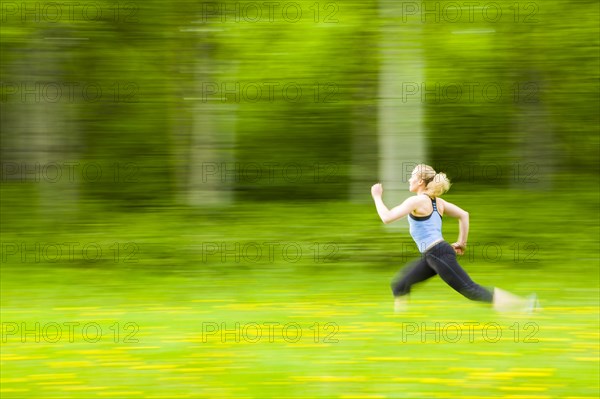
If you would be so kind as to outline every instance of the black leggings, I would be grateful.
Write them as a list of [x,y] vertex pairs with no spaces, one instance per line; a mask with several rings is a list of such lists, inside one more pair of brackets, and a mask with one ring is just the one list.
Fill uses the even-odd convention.
[[408,265],[394,278],[391,285],[394,296],[400,296],[407,295],[414,284],[424,281],[438,274],[445,282],[455,290],[467,298],[475,301],[488,302],[492,302],[493,298],[493,293],[489,290],[475,283],[457,262],[455,252],[451,245],[444,241],[439,243],[424,253],[420,259]]

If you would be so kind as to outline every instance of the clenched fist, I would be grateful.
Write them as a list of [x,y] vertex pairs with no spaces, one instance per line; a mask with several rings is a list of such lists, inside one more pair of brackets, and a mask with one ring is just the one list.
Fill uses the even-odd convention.
[[373,198],[382,196],[383,190],[382,184],[381,183],[377,183],[371,187],[371,193]]
[[464,255],[466,248],[466,244],[461,244],[457,242],[451,244],[457,255]]

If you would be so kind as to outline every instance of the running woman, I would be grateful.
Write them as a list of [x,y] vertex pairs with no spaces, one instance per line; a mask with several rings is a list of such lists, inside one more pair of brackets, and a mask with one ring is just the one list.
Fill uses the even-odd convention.
[[[474,282],[457,262],[456,255],[463,255],[466,249],[469,229],[469,214],[459,207],[439,197],[450,188],[450,182],[444,173],[438,173],[430,166],[421,163],[415,167],[409,180],[409,191],[415,193],[401,204],[389,210],[382,200],[383,188],[379,183],[372,186],[371,193],[381,220],[387,224],[408,216],[410,233],[422,255],[420,259],[405,267],[393,280],[391,286],[395,301],[395,311],[401,311],[407,308],[407,297],[413,285],[438,275],[452,288],[470,300],[492,303],[494,308],[499,311],[522,309],[532,311],[536,303],[535,295],[527,299],[523,299],[508,292],[497,288],[490,290]],[[458,219],[459,227],[458,240],[452,244],[445,241],[442,235],[442,217],[445,215]]]

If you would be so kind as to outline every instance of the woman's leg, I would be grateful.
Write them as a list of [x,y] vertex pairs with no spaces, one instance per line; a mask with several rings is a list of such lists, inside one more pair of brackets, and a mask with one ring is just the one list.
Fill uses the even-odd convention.
[[398,312],[406,309],[407,305],[407,298],[412,286],[417,283],[424,281],[436,275],[436,273],[428,264],[424,257],[409,264],[400,271],[392,281],[391,286],[393,294],[395,298],[395,311]]
[[404,296],[410,293],[412,285],[426,280],[436,275],[436,273],[428,264],[425,258],[420,259],[412,262],[407,265],[396,275],[392,281],[391,286],[394,297]]
[[447,242],[441,242],[425,254],[425,258],[429,266],[449,285],[455,290],[464,296],[471,300],[491,303],[494,295],[491,291],[475,283],[458,263],[456,259],[456,254],[453,248]]
[[531,312],[535,310],[539,307],[536,295],[533,295],[528,298],[522,298],[504,290],[494,287],[493,292],[475,283],[460,266],[456,260],[456,255],[450,244],[443,243],[426,253],[426,258],[431,266],[447,284],[460,293],[471,300],[493,303],[493,308],[498,311],[524,311]]
[[537,296],[534,294],[527,298],[520,297],[498,288],[494,288],[494,295],[493,306],[496,311],[521,311],[532,312],[539,308],[539,304],[537,300]]

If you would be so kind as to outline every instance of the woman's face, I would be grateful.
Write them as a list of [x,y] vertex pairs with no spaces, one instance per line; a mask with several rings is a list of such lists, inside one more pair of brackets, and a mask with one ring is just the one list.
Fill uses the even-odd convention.
[[413,171],[410,178],[409,179],[409,191],[412,192],[417,192],[418,189],[423,182],[419,176],[418,177],[417,170]]

